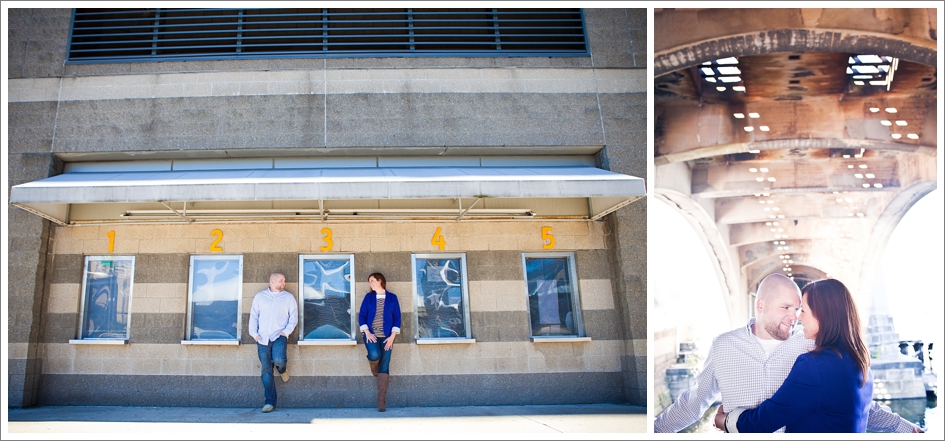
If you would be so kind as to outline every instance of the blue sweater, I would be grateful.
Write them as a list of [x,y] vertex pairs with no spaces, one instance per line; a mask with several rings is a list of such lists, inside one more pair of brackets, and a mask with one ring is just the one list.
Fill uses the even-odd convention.
[[[382,315],[384,332],[386,336],[392,335],[392,328],[396,327],[401,328],[401,312],[399,302],[396,295],[388,291],[385,296],[384,309]],[[359,326],[366,325],[374,334],[373,323],[377,308],[377,294],[372,291],[366,294],[360,308],[359,315]]]
[[796,360],[787,378],[774,395],[754,409],[746,410],[738,416],[737,427],[738,432],[773,432],[784,425],[786,432],[805,433],[840,432],[844,433],[865,432],[872,398],[872,376],[868,374],[867,381],[861,386],[862,373],[858,370],[852,357],[846,350],[841,350],[839,355],[832,350],[826,349],[818,353],[812,352],[800,355]]

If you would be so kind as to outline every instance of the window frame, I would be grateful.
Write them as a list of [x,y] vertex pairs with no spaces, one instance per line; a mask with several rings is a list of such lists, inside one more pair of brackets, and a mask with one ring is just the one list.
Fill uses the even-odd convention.
[[[584,329],[583,316],[574,252],[523,252],[522,257],[522,267],[525,284],[526,308],[528,315],[529,335],[532,342],[551,341],[579,341],[588,340]],[[527,260],[531,258],[564,258],[568,260],[568,274],[570,279],[572,316],[576,330],[574,334],[565,334],[541,336],[534,335],[534,327],[532,323],[532,313],[530,303],[528,299],[529,293],[529,285]]]
[[[472,334],[468,289],[469,284],[466,257],[466,253],[413,253],[411,257],[411,275],[413,314],[414,338],[417,344],[475,343],[475,339]],[[462,315],[464,321],[465,337],[420,337],[419,314],[419,307],[423,300],[418,297],[417,259],[427,260],[434,259],[459,259],[462,279],[461,287],[463,308]]]
[[[243,254],[191,254],[190,258],[187,293],[187,302],[185,340],[181,344],[195,344],[238,345],[242,337],[242,304],[244,268],[243,258]],[[195,262],[206,260],[238,260],[237,306],[237,316],[236,339],[194,339],[192,334],[194,313],[193,303],[194,285],[193,281]]]
[[[70,343],[88,343],[93,342],[106,344],[110,343],[119,344],[127,344],[130,340],[134,283],[135,261],[135,256],[91,255],[87,255],[84,260],[82,281],[80,297],[80,305],[78,339],[70,340]],[[131,265],[131,274],[128,293],[127,308],[127,321],[125,325],[125,334],[124,338],[118,338],[110,337],[106,338],[100,337],[86,337],[85,322],[87,312],[88,294],[88,286],[89,264],[93,261],[101,261],[105,260],[116,261],[114,260],[130,261]]]
[[[298,269],[299,285],[298,289],[299,315],[299,332],[298,345],[357,345],[357,311],[355,307],[357,298],[355,264],[355,256],[352,254],[299,254]],[[350,322],[348,331],[351,337],[346,339],[334,338],[321,338],[305,339],[304,332],[305,317],[304,312],[304,288],[305,284],[304,271],[304,262],[315,260],[348,260],[350,267],[349,293],[350,315]]]

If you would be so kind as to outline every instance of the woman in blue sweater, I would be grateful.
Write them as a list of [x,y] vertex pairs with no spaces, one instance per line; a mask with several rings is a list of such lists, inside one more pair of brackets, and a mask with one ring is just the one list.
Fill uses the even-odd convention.
[[396,295],[386,291],[386,279],[382,273],[372,273],[367,280],[372,291],[366,294],[360,307],[359,318],[360,331],[364,334],[364,341],[372,374],[377,378],[377,409],[382,412],[386,411],[386,397],[389,381],[389,367],[393,344],[396,336],[400,332],[401,320],[401,312],[399,302]]
[[872,379],[869,368],[870,354],[861,336],[860,320],[851,294],[842,283],[834,279],[823,279],[806,285],[802,290],[802,309],[799,317],[806,338],[815,340],[815,350],[798,356],[787,378],[775,394],[754,409],[736,409],[729,413],[716,415],[716,426],[725,428],[726,432],[772,432],[782,427],[788,432],[866,432],[868,411],[872,398]]

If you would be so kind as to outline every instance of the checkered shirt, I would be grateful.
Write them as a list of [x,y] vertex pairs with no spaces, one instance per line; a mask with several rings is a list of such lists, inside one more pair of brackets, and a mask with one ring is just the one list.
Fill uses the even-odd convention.
[[[722,406],[730,411],[739,408],[754,408],[773,395],[785,380],[799,355],[814,349],[815,341],[805,339],[802,332],[797,332],[774,349],[767,359],[764,350],[752,334],[751,327],[755,321],[753,317],[746,326],[720,335],[714,339],[707,358],[694,386],[682,394],[655,419],[654,432],[677,432],[684,429],[701,418],[705,411],[717,401],[720,394]],[[889,408],[873,401],[870,408],[868,430],[880,432],[912,432],[914,426],[894,413]],[[776,432],[784,432],[783,427]]]

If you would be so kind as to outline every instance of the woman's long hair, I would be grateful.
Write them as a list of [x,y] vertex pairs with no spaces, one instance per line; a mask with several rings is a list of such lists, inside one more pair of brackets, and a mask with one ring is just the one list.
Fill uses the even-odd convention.
[[376,272],[376,273],[369,274],[368,279],[373,278],[378,281],[380,282],[382,288],[386,290],[386,279],[384,275],[382,273]]
[[810,312],[818,322],[819,328],[815,337],[816,353],[828,349],[838,353],[838,349],[844,349],[851,354],[862,375],[862,385],[867,380],[870,361],[870,354],[861,335],[860,319],[851,294],[842,282],[834,279],[823,279],[807,284],[802,290],[802,295],[807,295],[807,303],[810,308]]

